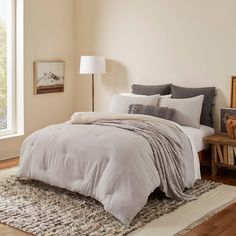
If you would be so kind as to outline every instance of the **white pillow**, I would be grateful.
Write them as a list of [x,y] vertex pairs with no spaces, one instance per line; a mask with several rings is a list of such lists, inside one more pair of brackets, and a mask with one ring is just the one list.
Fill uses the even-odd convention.
[[[120,93],[120,95],[124,96],[139,97],[144,97],[149,95],[142,95],[131,93]],[[172,94],[169,94],[165,95],[160,95],[160,99],[162,97],[172,97]]]
[[136,95],[132,96],[123,95],[119,94],[121,95],[113,95],[112,100],[110,104],[109,112],[124,113],[128,113],[129,105],[134,104],[139,104],[146,105],[157,106],[158,102],[159,94],[157,95],[143,96],[145,95],[139,96],[141,95],[134,96]]
[[198,128],[200,127],[200,119],[202,107],[203,100],[205,95],[201,95],[199,96],[183,99],[176,99],[163,97],[159,99],[159,103],[158,105],[162,107],[166,107],[175,109],[175,111],[172,117],[173,121],[182,125],[187,126]]
[[171,98],[172,96],[172,94],[168,94],[167,95],[163,95],[159,96],[162,97]]

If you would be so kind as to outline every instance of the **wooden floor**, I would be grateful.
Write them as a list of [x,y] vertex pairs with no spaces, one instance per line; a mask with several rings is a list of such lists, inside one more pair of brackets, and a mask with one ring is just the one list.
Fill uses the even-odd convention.
[[13,158],[8,160],[0,161],[0,170],[9,168],[17,166],[19,162],[19,158],[17,157],[15,158]]
[[[186,235],[189,236],[236,236],[236,204],[233,204],[217,214],[212,217],[208,220],[203,223]],[[219,172],[216,176],[212,177],[209,168],[202,168],[202,178],[204,179],[211,180],[216,182],[220,182],[225,184],[230,185],[236,186],[236,171],[224,170],[226,169],[219,170]]]
[[[227,208],[212,217],[208,220],[203,223],[186,235],[189,236],[236,236],[236,203]],[[221,182],[225,184],[236,186],[236,171],[229,171],[223,170],[219,172],[217,176],[213,177],[210,174],[210,170],[207,168],[202,168],[202,179],[212,180],[217,182]],[[31,235],[10,227],[0,224],[0,236],[28,236]],[[0,161],[0,170],[13,167],[18,165],[18,157],[13,159],[4,161]]]
[[236,234],[236,204],[233,204],[233,205],[225,209],[212,217],[208,220],[203,223],[186,235],[189,236],[235,236]]

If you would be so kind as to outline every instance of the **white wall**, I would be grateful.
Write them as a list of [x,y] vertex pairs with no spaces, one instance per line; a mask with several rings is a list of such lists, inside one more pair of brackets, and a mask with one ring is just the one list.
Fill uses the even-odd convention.
[[[216,110],[220,106],[226,106],[230,104],[230,90],[231,76],[236,74],[236,19],[235,15],[236,5],[236,0],[192,0],[188,1],[184,0],[97,0],[76,0],[76,65],[79,66],[79,56],[85,54],[105,55],[108,59],[108,73],[97,80],[96,95],[96,110],[107,110],[112,93],[130,90],[131,83],[152,84],[172,83],[182,86],[192,87],[207,86],[216,86],[218,90]],[[88,76],[80,76],[76,73],[76,77],[80,78],[77,82],[76,110],[88,110],[90,106],[90,81]]]
[[[69,119],[74,110],[74,98],[75,94],[74,83],[74,0],[25,0],[24,3],[24,105],[25,131],[25,135],[20,137],[4,139],[0,139],[0,159],[4,159],[10,157],[19,155],[20,146],[25,137],[36,130],[51,124],[62,122]],[[65,60],[65,93],[58,93],[39,95],[33,95],[33,62],[36,60],[57,60],[55,59]]]

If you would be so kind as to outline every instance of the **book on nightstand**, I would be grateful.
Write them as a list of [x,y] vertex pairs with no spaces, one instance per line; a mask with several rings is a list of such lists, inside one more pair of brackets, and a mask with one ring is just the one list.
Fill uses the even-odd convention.
[[228,148],[225,144],[225,146],[223,146],[223,156],[224,164],[228,164]]
[[[224,160],[221,147],[220,145],[216,145],[217,151],[219,157],[220,163],[224,163]],[[236,150],[235,149],[235,151],[236,151]]]
[[228,163],[231,165],[235,165],[236,163],[236,147],[233,147],[233,157],[232,157],[230,162]]
[[228,146],[228,164],[230,165],[234,165],[234,151],[235,153],[234,147],[230,146]]

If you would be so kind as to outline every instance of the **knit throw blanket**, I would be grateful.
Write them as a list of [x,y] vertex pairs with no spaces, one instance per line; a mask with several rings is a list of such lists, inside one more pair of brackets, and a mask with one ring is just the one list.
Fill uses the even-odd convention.
[[165,125],[155,122],[150,121],[132,120],[98,120],[92,124],[106,126],[111,126],[131,131],[136,133],[144,137],[149,143],[153,152],[156,167],[158,171],[160,179],[160,190],[164,192],[166,196],[171,198],[188,201],[196,199],[196,197],[187,194],[183,192],[184,188],[185,176],[183,154],[183,147],[176,133],[175,134],[176,130]]

